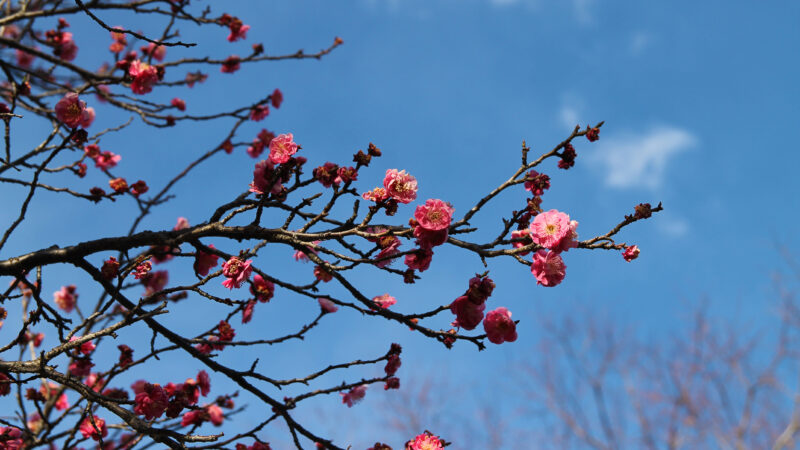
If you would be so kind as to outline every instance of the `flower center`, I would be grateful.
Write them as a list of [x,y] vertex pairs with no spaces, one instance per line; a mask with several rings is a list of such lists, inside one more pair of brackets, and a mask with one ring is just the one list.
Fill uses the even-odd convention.
[[555,224],[549,223],[551,224],[547,224],[545,228],[545,232],[549,235],[553,235],[554,234],[558,231],[559,227]]

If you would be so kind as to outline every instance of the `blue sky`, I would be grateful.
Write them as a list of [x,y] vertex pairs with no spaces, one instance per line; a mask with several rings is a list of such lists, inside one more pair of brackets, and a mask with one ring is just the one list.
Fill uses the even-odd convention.
[[[264,350],[263,365],[292,376],[342,359],[379,356],[395,341],[404,345],[401,381],[431,377],[457,379],[488,396],[487,380],[504,380],[510,364],[534,349],[541,319],[596,311],[623,327],[638,326],[658,337],[685,331],[685,316],[707,296],[719,319],[751,317],[754,326],[767,322],[774,299],[770,275],[782,267],[776,245],[798,250],[798,152],[796,122],[800,108],[800,27],[800,4],[793,2],[657,2],[506,0],[362,0],[347,2],[297,0],[290,2],[224,2],[252,28],[245,43],[228,44],[222,29],[199,36],[196,28],[182,27],[183,37],[209,44],[198,51],[224,57],[232,53],[247,54],[251,43],[263,42],[268,53],[312,52],[329,45],[337,35],[346,43],[321,61],[292,61],[246,66],[233,77],[209,68],[209,81],[192,89],[155,89],[154,98],[184,97],[191,112],[240,104],[280,87],[286,103],[263,122],[244,128],[239,140],[250,140],[263,125],[276,132],[292,132],[312,167],[330,161],[346,163],[355,151],[374,141],[385,153],[358,176],[362,191],[378,185],[386,168],[406,169],[420,180],[419,198],[440,198],[454,203],[457,217],[516,170],[523,138],[534,151],[550,149],[576,125],[606,121],[598,142],[577,141],[576,167],[563,172],[550,160],[540,168],[553,179],[542,206],[564,211],[580,222],[581,239],[605,233],[641,202],[663,203],[666,211],[624,230],[618,239],[642,247],[640,259],[626,264],[617,252],[568,252],[566,281],[555,289],[539,287],[524,265],[493,260],[490,275],[498,285],[488,307],[507,306],[519,321],[519,341],[478,352],[464,343],[449,351],[400,327],[340,312],[302,342]],[[82,214],[86,205],[46,194],[30,213],[31,221],[3,251],[3,258],[36,248],[125,233],[132,217],[131,203],[101,204]],[[136,140],[124,132],[104,139],[102,146],[123,155],[117,175],[146,179],[152,187],[220,139],[221,129],[184,125],[163,132],[134,126]],[[193,179],[176,186],[177,198],[146,221],[143,228],[172,227],[179,214],[198,224],[218,205],[241,193],[251,179],[253,161],[241,150],[200,167]],[[365,274],[357,281],[365,292],[390,292],[398,298],[398,311],[418,311],[449,302],[463,292],[471,275],[484,269],[477,258],[451,249],[437,252],[432,269],[414,286]],[[384,436],[397,446],[402,438],[377,429],[386,394],[374,385],[363,403],[348,410],[332,395],[297,413],[341,443],[363,449]],[[255,311],[259,326],[241,327],[241,336],[259,336],[313,315],[313,306],[280,293],[272,303]],[[294,264],[287,249],[275,249],[255,262],[268,272],[306,279],[312,267]],[[473,222],[493,233],[501,218],[526,198],[521,189],[503,196]],[[97,51],[82,46],[78,59],[93,68],[108,56],[103,45]],[[214,314],[185,303],[178,306],[183,324]],[[97,130],[127,118],[95,104],[98,110]],[[180,371],[187,361],[161,362],[178,380],[195,374]],[[45,292],[57,290],[63,282],[56,277],[73,271],[56,268]],[[401,208],[395,223],[405,222],[414,205]],[[95,170],[85,186],[106,183]],[[264,436],[278,443],[285,437],[275,432]],[[343,381],[339,373],[322,386]],[[247,354],[231,362],[248,365]],[[463,449],[458,436],[444,436]],[[429,324],[447,328],[447,318]],[[10,221],[13,207],[0,215]]]

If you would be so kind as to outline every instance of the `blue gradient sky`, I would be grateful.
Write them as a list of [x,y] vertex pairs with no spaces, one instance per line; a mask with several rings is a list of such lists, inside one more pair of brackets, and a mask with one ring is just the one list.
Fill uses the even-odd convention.
[[[797,2],[658,2],[506,0],[364,0],[345,2],[296,0],[289,2],[224,2],[252,28],[245,43],[227,44],[223,30],[198,36],[198,30],[183,26],[183,37],[209,43],[199,53],[246,55],[252,43],[263,42],[268,53],[313,52],[340,36],[346,43],[322,61],[293,61],[246,66],[233,77],[208,68],[209,81],[192,89],[155,89],[154,98],[184,97],[190,112],[236,106],[280,87],[286,102],[263,122],[244,127],[239,140],[250,140],[263,125],[276,132],[293,132],[312,168],[328,160],[345,164],[355,151],[374,141],[385,153],[358,176],[362,191],[378,185],[386,168],[406,169],[420,180],[419,198],[441,198],[454,203],[457,217],[516,170],[523,138],[534,151],[550,149],[576,125],[606,121],[598,142],[577,141],[577,165],[565,173],[550,160],[540,168],[553,179],[542,206],[564,211],[580,222],[581,239],[605,233],[641,202],[663,203],[666,211],[624,230],[618,239],[641,247],[640,259],[626,264],[617,252],[568,252],[566,281],[555,289],[539,287],[525,266],[507,261],[492,261],[491,276],[498,286],[487,307],[507,306],[519,321],[519,341],[479,352],[464,343],[449,351],[395,324],[342,312],[330,317],[303,342],[258,350],[263,369],[293,377],[341,360],[382,355],[393,341],[405,345],[400,380],[431,378],[457,380],[477,396],[493,396],[492,384],[509,379],[509,365],[535,350],[541,320],[593,311],[624,327],[639,326],[656,338],[686,331],[685,315],[708,296],[718,318],[750,317],[754,326],[768,319],[773,301],[770,274],[781,267],[776,245],[798,250],[798,149],[800,6]],[[1,253],[3,258],[36,248],[125,233],[133,216],[130,202],[93,206],[90,214],[78,213],[88,206],[45,194],[30,213],[31,221]],[[102,147],[123,155],[116,175],[146,179],[153,187],[221,138],[222,129],[182,125],[175,129],[154,132],[140,127],[104,139]],[[221,155],[176,187],[177,198],[147,219],[143,229],[172,227],[180,214],[194,224],[206,219],[215,207],[247,189],[254,161],[240,149],[233,156]],[[368,294],[393,293],[400,311],[418,311],[449,302],[463,292],[471,275],[484,270],[478,258],[452,249],[437,251],[432,269],[414,287],[370,274],[356,283]],[[388,394],[373,386],[362,404],[348,410],[335,395],[319,399],[296,413],[340,443],[364,449],[380,438],[398,446],[403,438],[380,428]],[[271,337],[314,316],[315,306],[279,292],[270,305],[259,305],[250,327],[234,323],[241,337]],[[270,273],[307,281],[312,267],[292,262],[289,249],[266,250],[255,262]],[[473,222],[490,230],[474,239],[493,235],[502,217],[525,200],[522,188],[499,199]],[[176,306],[181,315],[176,326],[201,321],[203,329],[215,322],[214,308],[200,309],[190,300]],[[197,372],[177,357],[158,363],[176,382]],[[97,104],[97,130],[128,118]],[[78,60],[94,68],[106,57],[105,44],[95,51],[83,46]],[[326,377],[323,387],[379,373],[380,368]],[[44,292],[56,291],[73,270],[54,268]],[[251,408],[240,420],[257,422],[267,412]],[[85,188],[106,181],[92,167]],[[406,221],[414,206],[401,207],[394,224]],[[226,359],[245,368],[252,353]],[[286,436],[269,431],[263,435],[280,446]],[[8,205],[0,217],[7,223],[17,207]],[[465,398],[455,406],[467,410],[473,399]],[[174,267],[173,279],[192,269]],[[428,325],[447,328],[445,317]],[[454,448],[468,448],[453,434]]]

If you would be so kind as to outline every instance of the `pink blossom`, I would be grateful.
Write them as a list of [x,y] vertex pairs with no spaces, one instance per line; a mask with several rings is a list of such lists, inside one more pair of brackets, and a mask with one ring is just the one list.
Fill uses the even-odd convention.
[[223,73],[234,73],[240,69],[240,65],[241,59],[236,55],[231,55],[223,61],[220,71]]
[[196,425],[201,425],[205,420],[207,416],[205,411],[201,409],[188,411],[182,417],[181,426]]
[[451,312],[456,315],[456,319],[453,323],[453,326],[464,328],[466,330],[471,330],[479,325],[484,316],[485,304],[486,303],[476,304],[471,301],[468,296],[464,295],[459,297],[452,302],[450,306]]
[[500,307],[487,313],[483,323],[485,331],[490,342],[496,344],[500,344],[504,342],[513,342],[517,339],[516,324],[511,318],[511,312],[504,307]]
[[626,247],[622,254],[622,255],[625,260],[625,261],[629,262],[635,259],[639,256],[640,250],[637,245],[633,245],[633,246]]
[[135,60],[130,65],[128,69],[129,76],[133,78],[131,85],[131,89],[133,93],[141,95],[151,92],[153,86],[159,81],[158,71],[155,67],[139,60]]
[[269,109],[267,105],[257,105],[251,109],[250,114],[250,120],[255,121],[261,121],[269,115]]
[[366,200],[372,201],[377,203],[389,198],[389,195],[385,189],[380,187],[377,187],[372,190],[366,192],[362,194],[362,198]]
[[106,170],[115,167],[121,159],[121,156],[109,151],[103,151],[94,158],[93,158],[96,167],[102,170]]
[[198,371],[197,380],[197,385],[200,389],[200,393],[204,396],[208,395],[210,391],[210,379],[208,374],[204,370]]
[[446,229],[450,226],[454,209],[451,204],[438,199],[428,199],[424,205],[417,206],[414,216],[420,226],[428,230],[436,231]]
[[[96,346],[91,340],[89,341],[83,342],[78,348],[79,352],[85,355],[89,355],[95,350]],[[74,336],[70,338],[70,342],[72,342],[78,339],[78,337]]]
[[15,55],[16,55],[17,65],[21,68],[26,69],[30,67],[35,58],[35,56],[20,49],[17,49]]
[[426,432],[417,436],[416,436],[414,440],[407,443],[405,448],[408,450],[443,450],[444,448],[442,441],[438,437],[428,432]]
[[269,145],[270,151],[269,158],[271,162],[278,164],[287,162],[298,150],[298,145],[294,142],[292,133],[288,133],[279,135],[272,140]]
[[221,426],[224,419],[224,415],[220,407],[215,404],[207,405],[205,409],[208,415],[210,420],[213,425],[217,426]]
[[422,248],[432,248],[443,244],[448,240],[449,232],[447,228],[435,231],[427,229],[419,225],[414,227],[413,234],[416,239],[416,244]]
[[[211,268],[215,267],[217,265],[218,255],[211,253],[206,253],[201,250],[197,250],[195,257],[194,269],[197,274],[203,276],[207,276]],[[208,247],[213,249],[214,247],[212,243]]]
[[326,298],[320,297],[318,301],[323,313],[332,313],[337,311],[338,307],[330,300]]
[[468,289],[465,295],[475,304],[480,304],[486,301],[491,295],[495,287],[493,280],[487,276],[476,275],[476,276],[470,279]]
[[72,38],[72,33],[68,32],[60,32],[60,36],[53,39],[54,47],[53,53],[61,59],[65,61],[70,61],[74,60],[77,54],[78,48],[73,39]]
[[189,224],[188,220],[184,217],[179,217],[176,224],[173,228],[175,231],[189,228]]
[[58,291],[54,293],[54,302],[57,304],[59,308],[68,313],[70,313],[74,308],[76,304],[78,296],[76,292],[76,285],[70,285],[68,286],[64,286]]
[[108,432],[105,420],[93,415],[84,419],[79,428],[81,434],[85,439],[90,437],[94,440],[98,442],[101,438],[105,438],[108,434]]
[[253,279],[253,283],[250,289],[252,294],[255,296],[258,301],[263,303],[268,302],[272,298],[274,294],[275,288],[274,284],[270,281],[265,279],[260,275],[256,274]]
[[550,188],[550,180],[548,175],[544,174],[539,174],[536,170],[532,170],[526,175],[526,180],[524,184],[524,188],[529,191],[536,196],[541,196],[545,190]]
[[[528,245],[526,238],[530,235],[530,228],[524,228],[526,229],[512,231],[511,235],[512,239],[525,239],[525,241],[517,241],[512,243],[513,248],[517,249]],[[529,252],[524,252],[516,253],[520,256],[526,256]]]
[[4,373],[0,372],[0,396],[7,396],[11,391],[11,385],[10,381],[12,380],[9,376]]
[[282,191],[283,187],[279,179],[275,179],[274,170],[274,165],[268,160],[262,160],[255,165],[254,176],[253,182],[250,185],[249,191],[258,194],[263,194],[268,193],[277,194]]
[[83,377],[88,376],[91,372],[91,368],[95,366],[89,358],[76,358],[69,364],[68,368],[71,375],[78,377]]
[[562,282],[565,277],[565,271],[566,267],[560,255],[556,252],[544,250],[539,250],[534,254],[531,269],[532,273],[537,278],[537,283],[547,287],[551,287],[557,285]]
[[80,125],[82,128],[86,128],[90,127],[94,120],[96,115],[95,111],[93,107],[87,107],[85,113],[81,119]]
[[152,58],[160,62],[164,59],[167,51],[166,46],[156,44],[151,42],[145,47],[141,48],[143,54],[152,56]]
[[409,174],[404,170],[398,171],[395,169],[387,169],[383,184],[387,194],[398,202],[406,204],[410,203],[416,199],[418,187],[416,178]]
[[55,106],[55,110],[56,118],[70,128],[75,128],[88,119],[88,115],[85,102],[81,101],[77,93],[67,93]]
[[[249,25],[241,24],[241,21],[236,22],[234,21],[229,27],[230,33],[226,39],[230,42],[234,42],[239,39],[246,39],[246,35],[247,31],[251,28]],[[235,26],[234,24],[238,25],[240,26]]]
[[570,219],[568,215],[553,209],[552,210],[538,214],[530,226],[532,240],[543,247],[552,249],[559,246],[562,240],[571,236],[572,230],[570,226]]
[[159,384],[154,384],[146,383],[142,386],[142,390],[136,394],[134,412],[138,415],[144,416],[146,421],[161,417],[169,404],[168,395]]
[[342,402],[349,407],[351,407],[355,404],[361,401],[364,397],[368,386],[365,384],[354,387],[347,393],[340,392],[340,395],[342,395]]
[[270,100],[273,107],[277,109],[279,109],[283,101],[283,96],[282,92],[278,89],[276,88],[270,96]]
[[3,446],[3,450],[21,450],[25,449],[22,437],[22,432],[19,428],[11,427],[0,427],[0,438],[4,439],[0,442]]
[[251,265],[252,260],[243,261],[237,257],[232,257],[224,263],[222,267],[222,272],[226,279],[222,282],[223,286],[231,289],[236,288],[240,288],[242,283],[248,279],[252,271]]
[[405,256],[405,263],[409,269],[419,270],[421,272],[428,269],[432,260],[433,252],[430,248],[420,248]]
[[552,250],[556,252],[565,252],[572,248],[577,248],[579,243],[577,239],[578,237],[577,230],[578,222],[570,219],[569,226],[569,232]]
[[397,301],[396,299],[387,293],[380,296],[376,296],[371,300],[375,303],[381,308],[386,309],[395,304]]
[[176,97],[171,100],[171,105],[181,111],[185,111],[186,109],[186,105],[185,101],[181,99]]
[[[317,250],[311,247],[306,247],[302,250],[295,250],[293,257],[296,261],[304,262],[304,263],[309,261],[307,254],[309,253],[318,254]],[[322,241],[313,241],[313,244],[318,244]]]
[[249,323],[252,319],[256,302],[255,300],[249,300],[242,311],[242,318],[241,320],[243,324]]

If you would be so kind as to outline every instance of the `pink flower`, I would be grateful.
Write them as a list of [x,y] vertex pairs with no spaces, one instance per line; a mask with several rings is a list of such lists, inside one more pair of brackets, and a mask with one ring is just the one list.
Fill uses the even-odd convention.
[[629,262],[635,259],[639,256],[640,250],[637,245],[633,245],[633,246],[628,247],[623,251],[622,255],[625,260],[625,261]]
[[495,287],[493,280],[487,276],[476,275],[476,276],[470,279],[468,289],[465,295],[475,304],[480,304],[486,301],[491,295]]
[[255,121],[261,121],[269,115],[269,109],[267,105],[257,105],[251,109],[250,114],[250,120]]
[[186,105],[185,101],[181,99],[176,97],[171,100],[171,105],[181,111],[185,111],[186,109]]
[[372,190],[362,194],[362,198],[366,200],[372,201],[377,203],[389,198],[389,195],[385,189],[380,187],[377,187]]
[[241,320],[243,324],[249,323],[252,319],[256,302],[255,300],[249,300],[242,311],[242,318]]
[[395,304],[397,301],[396,299],[387,293],[380,296],[376,296],[371,300],[375,303],[381,308],[386,309]]
[[423,248],[432,248],[443,244],[447,241],[449,234],[448,228],[441,229],[443,230],[434,231],[427,229],[419,225],[414,227],[413,234],[416,239],[417,245]]
[[[304,263],[309,261],[307,254],[308,253],[318,254],[317,250],[311,247],[305,247],[304,250],[295,250],[293,257],[296,261],[304,262]],[[313,241],[313,244],[318,244],[322,241]]]
[[115,167],[121,159],[121,156],[109,151],[104,151],[94,158],[93,158],[96,167],[102,170],[106,170]]
[[151,92],[153,87],[159,80],[157,68],[139,60],[135,60],[130,65],[128,69],[128,74],[133,79],[131,83],[131,89],[133,93],[141,95]]
[[[78,351],[83,354],[85,355],[89,355],[95,350],[96,346],[91,340],[83,343],[78,347]],[[74,341],[78,339],[78,337],[74,336],[70,338],[70,342]]]
[[438,436],[433,435],[429,432],[426,432],[417,436],[416,436],[414,440],[407,443],[405,448],[408,450],[443,450],[444,446]]
[[446,229],[450,226],[454,209],[451,204],[438,199],[428,199],[424,205],[417,206],[414,216],[420,226],[428,230],[436,231]]
[[234,21],[229,25],[230,33],[226,39],[230,42],[234,42],[239,39],[246,39],[246,35],[247,31],[251,28],[249,25],[242,24],[240,20],[238,21]]
[[365,384],[354,387],[347,393],[340,392],[340,395],[342,395],[342,402],[349,407],[351,407],[355,404],[361,401],[364,397],[368,386]]
[[54,293],[54,301],[58,306],[59,308],[68,313],[70,313],[74,308],[76,304],[78,296],[76,293],[76,285],[70,285],[68,286],[62,286],[61,290]]
[[220,71],[223,73],[233,73],[239,70],[240,66],[241,59],[236,55],[231,55],[223,61]]
[[85,113],[82,117],[80,125],[82,128],[86,128],[90,127],[94,120],[96,115],[94,108],[90,107],[85,109]]
[[283,101],[283,96],[282,92],[278,89],[276,88],[273,92],[270,97],[271,105],[277,109],[279,109]]
[[105,438],[108,434],[105,420],[93,415],[84,419],[79,428],[81,434],[85,439],[90,437],[94,440],[98,442],[101,438]]
[[164,412],[169,404],[168,395],[159,384],[144,383],[140,392],[136,393],[134,412],[138,415],[144,416],[146,420],[151,420],[160,417]]
[[205,421],[206,415],[205,411],[201,409],[190,411],[184,414],[181,421],[181,426],[196,425],[201,425]]
[[74,60],[77,54],[78,48],[73,39],[72,38],[72,33],[68,32],[58,32],[53,36],[52,42],[54,46],[53,53],[61,59],[65,61],[70,61]]
[[15,53],[18,67],[26,69],[30,67],[32,63],[35,58],[35,56],[20,49],[17,49]]
[[0,427],[0,436],[3,439],[0,443],[4,446],[2,450],[21,450],[25,449],[22,437],[22,432],[19,428],[11,427]]
[[538,214],[530,226],[532,240],[543,247],[552,249],[560,245],[561,241],[571,235],[570,219],[568,215],[553,209],[552,210]]
[[269,158],[271,162],[278,164],[287,162],[298,150],[298,145],[294,142],[292,133],[278,135],[269,144],[270,151]]
[[210,379],[208,373],[201,369],[197,376],[197,384],[200,390],[200,392],[203,396],[207,396],[210,391]]
[[387,169],[383,184],[387,194],[398,202],[406,204],[410,203],[416,199],[418,187],[416,178],[409,174],[404,170],[398,171],[395,169]]
[[157,45],[151,42],[145,47],[141,48],[143,54],[152,56],[156,60],[160,62],[164,59],[167,50],[165,46],[161,45]]
[[407,254],[405,257],[405,263],[409,269],[419,270],[421,272],[428,269],[432,260],[433,252],[430,248],[420,248],[411,253]]
[[453,326],[464,328],[466,330],[471,330],[477,327],[484,318],[485,303],[476,304],[471,301],[467,295],[464,296],[460,296],[451,303],[450,308],[451,312],[456,315],[456,319],[453,323]]
[[328,188],[335,184],[339,184],[338,177],[338,165],[334,163],[330,162],[326,162],[323,166],[319,166],[312,171],[313,176],[325,187]]
[[173,228],[175,231],[189,228],[189,224],[188,220],[184,217],[179,217],[176,224]]
[[263,303],[267,302],[274,296],[275,286],[271,281],[263,279],[260,274],[256,274],[253,279],[253,284],[250,289],[252,294],[255,296],[258,301]]
[[223,286],[231,289],[236,288],[240,288],[242,283],[248,279],[252,271],[251,265],[252,260],[243,261],[237,257],[232,257],[224,263],[222,267],[222,272],[226,279],[222,282]]
[[278,194],[282,191],[283,187],[279,179],[275,179],[273,163],[268,160],[262,160],[255,165],[254,176],[253,181],[250,185],[249,191],[262,195],[266,193]]
[[[197,250],[195,258],[194,269],[197,274],[203,276],[207,276],[211,268],[216,267],[219,256],[211,253],[206,253],[200,250]],[[208,246],[210,248],[214,248],[213,243]]]
[[55,106],[55,110],[56,118],[70,128],[75,128],[88,120],[89,114],[86,110],[86,103],[80,100],[78,94],[74,93],[67,93]]
[[504,307],[500,307],[487,313],[484,322],[484,328],[490,342],[496,344],[500,344],[504,342],[513,342],[517,339],[516,324],[511,318],[511,312]]
[[560,255],[556,252],[544,250],[539,250],[534,254],[531,269],[532,273],[537,278],[537,283],[547,287],[551,287],[557,285],[562,282],[565,277],[565,271],[566,267]]
[[538,196],[542,195],[544,191],[550,188],[550,179],[548,175],[544,174],[539,174],[536,170],[532,170],[526,175],[526,180],[524,184],[524,188],[532,193],[533,195]]
[[338,307],[330,300],[329,299],[320,297],[318,301],[323,313],[332,313],[337,311]]
[[[527,228],[522,230],[516,230],[512,231],[511,235],[512,239],[520,239],[527,238],[530,234],[530,230],[531,229]],[[529,244],[524,241],[517,241],[512,244],[515,249],[524,247]],[[520,256],[525,256],[530,252],[523,252],[517,254]]]
[[83,377],[88,376],[91,372],[91,368],[95,366],[89,358],[76,358],[69,364],[68,368],[71,375],[78,377]]
[[208,415],[210,420],[213,425],[217,426],[221,426],[224,419],[224,415],[220,407],[215,404],[210,405],[206,406],[205,410]]
[[579,243],[577,239],[578,235],[576,230],[578,225],[578,221],[571,220],[569,223],[569,232],[552,250],[556,252],[563,252],[567,251],[571,248],[577,248]]
[[387,360],[387,363],[385,367],[385,373],[389,376],[393,376],[401,365],[401,360],[399,354],[391,354]]

